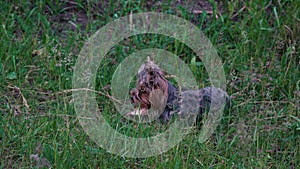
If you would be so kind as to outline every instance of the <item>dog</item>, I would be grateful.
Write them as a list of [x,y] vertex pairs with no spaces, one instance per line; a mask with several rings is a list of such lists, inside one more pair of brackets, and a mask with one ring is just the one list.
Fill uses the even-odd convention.
[[[131,115],[136,114],[145,115],[151,107],[155,107],[158,109],[160,108],[162,112],[159,118],[163,123],[168,123],[170,119],[172,114],[176,113],[180,113],[180,109],[182,102],[180,94],[187,94],[196,95],[199,105],[199,109],[198,111],[200,118],[204,112],[208,111],[213,97],[212,93],[217,93],[223,97],[225,97],[226,103],[227,108],[229,104],[229,97],[227,93],[221,89],[213,87],[207,87],[202,89],[196,90],[192,90],[180,92],[178,88],[165,78],[165,72],[159,68],[157,64],[148,57],[148,61],[146,63],[142,64],[138,71],[136,87],[129,92],[130,96],[131,102],[135,107],[137,109],[135,113],[130,113]],[[196,105],[190,105],[192,107]]]

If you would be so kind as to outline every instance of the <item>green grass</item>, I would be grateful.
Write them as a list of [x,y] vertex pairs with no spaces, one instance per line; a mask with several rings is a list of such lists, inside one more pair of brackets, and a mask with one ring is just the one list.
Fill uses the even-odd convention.
[[[228,1],[206,3],[213,6],[212,11],[217,12],[218,20],[211,14],[193,14],[194,7],[200,9],[199,3],[192,2],[177,4],[177,1],[164,1],[160,3],[149,1],[130,1],[115,3],[111,1],[79,1],[67,2],[57,1],[35,2],[21,1],[17,3],[0,2],[0,119],[1,123],[0,134],[0,168],[37,168],[38,164],[29,158],[33,154],[37,154],[48,161],[53,168],[250,168],[296,168],[300,166],[300,116],[299,112],[300,70],[299,48],[300,2],[295,0],[277,1],[248,1],[242,2]],[[117,18],[129,15],[131,11],[135,13],[149,11],[173,14],[185,18],[201,28],[217,50],[223,63],[227,81],[227,92],[232,96],[232,107],[225,114],[218,128],[206,143],[201,144],[197,143],[197,131],[193,132],[170,151],[154,157],[139,159],[126,158],[111,154],[96,145],[85,133],[77,119],[71,94],[73,69],[78,55],[85,41],[101,27]],[[183,44],[165,36],[148,34],[128,38],[114,47],[101,64],[97,76],[96,89],[109,94],[105,87],[110,84],[113,73],[121,61],[134,51],[155,47],[167,50],[177,55],[189,65],[201,87],[209,85],[208,76],[202,64],[191,64],[194,53]],[[97,95],[98,106],[113,127],[123,123],[110,100],[105,96]],[[143,136],[154,135],[156,131],[150,125],[145,131],[145,126],[139,125],[135,129],[132,123],[123,133],[135,136]]]

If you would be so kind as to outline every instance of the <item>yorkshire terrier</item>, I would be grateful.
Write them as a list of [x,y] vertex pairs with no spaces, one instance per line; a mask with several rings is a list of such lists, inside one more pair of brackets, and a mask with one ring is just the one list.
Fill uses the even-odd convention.
[[[162,107],[162,114],[158,117],[164,122],[169,122],[171,115],[175,112],[180,113],[179,111],[181,102],[179,89],[175,87],[172,83],[165,78],[165,72],[163,71],[148,57],[148,61],[139,68],[138,73],[136,88],[130,90],[130,95],[131,103],[136,107],[136,111],[128,114],[134,115],[135,114],[146,115],[149,109],[155,107]],[[212,87],[205,88],[193,91],[187,91],[190,93],[196,93],[199,101],[199,114],[201,117],[203,113],[208,110],[212,100],[212,92],[216,92],[221,93],[222,96],[225,97],[227,107],[229,104],[229,97],[226,92],[218,88]]]

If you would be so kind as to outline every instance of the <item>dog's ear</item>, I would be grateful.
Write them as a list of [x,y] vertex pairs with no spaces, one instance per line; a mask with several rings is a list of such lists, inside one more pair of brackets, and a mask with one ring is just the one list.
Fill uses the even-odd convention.
[[151,105],[151,107],[155,110],[159,111],[159,113],[162,113],[164,109],[166,106],[167,102],[167,98],[164,94],[164,91],[160,89],[155,89],[152,91],[151,92],[149,96],[149,101]]

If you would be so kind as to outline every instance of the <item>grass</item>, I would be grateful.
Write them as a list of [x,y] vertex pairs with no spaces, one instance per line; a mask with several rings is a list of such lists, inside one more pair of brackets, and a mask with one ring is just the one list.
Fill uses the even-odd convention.
[[[42,2],[20,1],[16,3],[0,2],[0,110],[1,114],[0,143],[0,168],[37,168],[43,166],[57,168],[296,168],[300,166],[300,138],[299,93],[300,89],[299,42],[300,4],[297,0],[275,1],[247,1],[191,2],[163,1],[159,3],[152,1],[125,1],[116,3],[112,1],[50,1]],[[114,155],[99,147],[87,136],[76,118],[71,93],[67,91],[72,88],[72,72],[78,55],[85,41],[100,28],[114,19],[134,13],[148,11],[168,13],[185,18],[201,28],[217,50],[223,63],[227,81],[227,92],[232,96],[232,105],[215,132],[205,144],[197,143],[197,131],[190,134],[170,151],[154,157],[139,159],[132,159]],[[209,85],[208,76],[200,61],[196,60],[197,65],[191,63],[194,53],[183,44],[167,37],[149,34],[129,38],[113,47],[98,69],[96,89],[109,94],[107,87],[118,64],[132,52],[151,47],[156,47],[170,51],[177,55],[188,64],[202,87]],[[100,108],[108,121],[114,126],[122,123],[111,101],[101,95],[96,97]],[[140,124],[136,130],[132,124],[124,133],[139,136],[155,134],[151,127],[147,130]],[[203,7],[212,13],[193,14],[193,10]],[[37,162],[29,157],[37,153],[41,162]],[[218,13],[218,20],[214,15]]]

